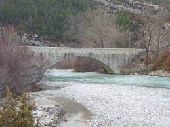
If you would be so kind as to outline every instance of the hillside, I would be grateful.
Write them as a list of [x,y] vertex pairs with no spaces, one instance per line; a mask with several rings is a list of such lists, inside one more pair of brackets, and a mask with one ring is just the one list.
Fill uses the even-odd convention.
[[[21,37],[25,44],[30,45],[38,45],[57,46],[80,47],[114,47],[147,48],[147,41],[153,48],[151,49],[156,49],[155,43],[153,43],[148,42],[149,33],[152,31],[152,35],[151,35],[149,40],[152,42],[158,41],[156,43],[161,42],[164,40],[165,44],[159,44],[158,48],[167,46],[169,41],[168,39],[169,35],[168,31],[170,24],[166,21],[169,21],[169,14],[168,9],[169,1],[152,1],[149,3],[145,0],[92,0],[94,1],[88,0],[66,0],[63,3],[62,0],[48,0],[50,1],[42,0],[32,0],[28,1],[24,0],[19,0],[15,2],[10,0],[1,0],[0,7],[0,24],[6,27],[13,26]],[[37,41],[44,42],[42,44]]]

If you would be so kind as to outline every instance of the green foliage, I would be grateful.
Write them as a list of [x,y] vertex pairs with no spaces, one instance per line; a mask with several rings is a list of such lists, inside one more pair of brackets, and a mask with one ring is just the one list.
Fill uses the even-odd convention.
[[74,16],[84,11],[88,8],[89,3],[88,0],[1,0],[0,3],[0,23],[4,25],[9,24],[15,25],[16,26],[22,30],[24,29],[27,32],[31,32],[36,33],[43,36],[47,35],[52,38],[58,38],[62,37],[63,33],[67,30],[69,29],[69,17]]
[[122,31],[129,31],[127,30],[132,31],[133,31],[137,29],[138,29],[138,24],[132,20],[132,18],[130,14],[131,13],[129,13],[125,11],[121,11],[117,13],[116,22],[118,26],[119,26]]
[[0,110],[0,127],[35,127],[34,122],[32,115],[32,107],[34,106],[29,105],[27,101],[28,101],[28,99],[26,95],[20,96],[14,96],[8,89],[7,95],[5,99],[5,105],[4,103]]

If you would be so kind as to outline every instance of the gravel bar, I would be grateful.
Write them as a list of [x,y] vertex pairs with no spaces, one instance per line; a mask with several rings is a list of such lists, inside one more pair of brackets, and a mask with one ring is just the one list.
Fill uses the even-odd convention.
[[129,86],[105,85],[86,84],[76,84],[66,87],[62,89],[58,90],[50,90],[45,92],[50,94],[54,94],[55,96],[59,96],[71,99],[85,106],[93,115],[91,122],[90,127],[170,127],[170,89],[152,88],[141,87]]

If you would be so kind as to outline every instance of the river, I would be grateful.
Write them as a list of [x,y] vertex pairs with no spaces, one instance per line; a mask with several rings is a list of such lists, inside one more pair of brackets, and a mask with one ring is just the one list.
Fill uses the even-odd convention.
[[45,75],[45,79],[51,82],[66,82],[77,83],[94,84],[98,84],[117,85],[128,85],[146,87],[155,87],[166,88],[170,88],[170,78],[160,77],[155,76],[137,75],[118,75],[100,74],[95,72],[77,73],[70,69],[66,70],[59,70],[51,69],[53,70],[48,70]]
[[45,82],[47,90],[42,92],[44,95],[48,95],[60,103],[63,104],[67,112],[66,113],[67,121],[61,123],[60,127],[119,127],[125,126],[128,127],[136,126],[143,127],[170,127],[170,109],[167,107],[170,107],[170,78],[160,77],[155,76],[133,75],[115,75],[101,74],[94,72],[81,73],[75,72],[71,69],[67,70],[61,70],[51,69],[46,72],[42,82]]

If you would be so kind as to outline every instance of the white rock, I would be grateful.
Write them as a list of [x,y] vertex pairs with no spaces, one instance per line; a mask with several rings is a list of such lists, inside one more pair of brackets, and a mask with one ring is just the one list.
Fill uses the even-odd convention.
[[41,127],[54,127],[58,126],[58,125],[63,118],[64,114],[64,111],[60,104],[57,103],[57,102],[50,100],[49,100],[46,98],[40,98],[37,93],[33,93],[32,96],[34,102],[35,100],[35,107],[33,111],[32,112],[35,122],[35,124],[37,124]]

